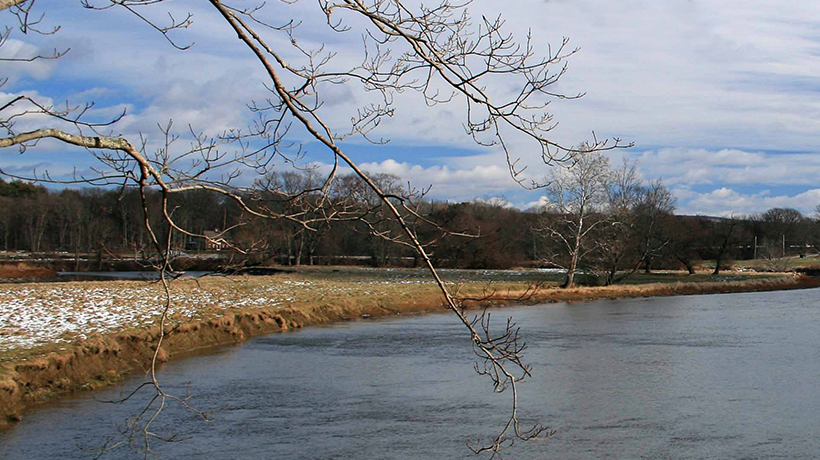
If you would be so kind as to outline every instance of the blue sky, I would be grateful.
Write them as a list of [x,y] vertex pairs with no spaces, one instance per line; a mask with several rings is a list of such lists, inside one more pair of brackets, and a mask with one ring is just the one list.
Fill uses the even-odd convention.
[[[560,124],[551,134],[556,141],[570,145],[589,139],[593,130],[599,138],[618,137],[636,146],[609,154],[613,165],[625,158],[638,160],[645,179],[661,178],[676,196],[679,213],[720,215],[755,213],[774,207],[794,207],[810,215],[820,200],[820,3],[809,1],[788,2],[716,0],[639,1],[565,0],[501,2],[481,0],[470,5],[474,17],[504,15],[509,31],[522,38],[531,29],[537,53],[567,37],[581,50],[569,60],[569,71],[555,88],[568,94],[586,92],[580,100],[555,101],[548,107]],[[75,0],[39,0],[35,7],[46,14],[46,21],[62,27],[58,35],[45,37],[16,34],[0,50],[0,56],[10,57],[71,47],[71,52],[59,61],[30,64],[3,63],[0,72],[10,80],[0,91],[0,103],[22,93],[56,104],[95,102],[94,116],[102,119],[126,109],[128,114],[114,129],[128,137],[146,136],[150,142],[158,138],[157,123],[165,125],[170,118],[183,133],[189,125],[208,134],[245,125],[252,119],[244,104],[265,95],[263,70],[204,2],[177,0],[145,11],[157,18],[193,12],[195,24],[175,36],[181,44],[195,43],[189,51],[176,51],[158,34],[124,11],[87,11]],[[539,201],[542,193],[522,190],[509,177],[503,153],[477,146],[463,132],[459,103],[431,109],[410,93],[399,97],[396,116],[380,126],[376,136],[391,140],[387,146],[375,146],[354,138],[342,144],[352,157],[371,172],[392,172],[420,188],[432,185],[431,196],[441,200],[504,199],[521,209]],[[305,20],[295,34],[302,45],[326,43],[342,67],[361,61],[360,30],[336,35],[324,25],[315,2],[304,0],[290,6],[271,1],[266,8],[269,17],[293,17]],[[22,156],[12,149],[0,150],[0,166],[10,171],[48,170],[55,175],[89,170],[94,160],[86,153],[45,141]],[[340,131],[367,97],[355,89],[340,86],[326,93],[326,119]],[[511,140],[513,151],[527,164],[530,177],[538,180],[550,171],[529,144]],[[308,160],[324,166],[333,160],[317,143],[308,143]],[[273,44],[296,60],[286,37],[270,35]],[[3,11],[0,24],[14,26],[14,17]]]

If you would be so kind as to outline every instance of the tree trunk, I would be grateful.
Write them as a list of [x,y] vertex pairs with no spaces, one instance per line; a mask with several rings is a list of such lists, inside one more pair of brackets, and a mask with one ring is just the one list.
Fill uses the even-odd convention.
[[69,222],[66,220],[61,223],[58,227],[58,249],[63,250],[67,247],[66,242],[67,237],[69,229]]
[[609,286],[613,284],[616,271],[615,267],[612,267],[607,273],[605,282],[605,286]]
[[567,288],[574,286],[574,277],[577,267],[581,236],[583,233],[584,213],[584,209],[583,205],[580,212],[580,216],[575,234],[574,247],[571,256],[571,260],[565,283],[562,287]]
[[566,280],[562,287],[565,288],[571,288],[574,284],[574,280],[575,272],[577,268],[579,244],[576,241],[575,249],[572,254],[571,259],[570,266],[567,272]]
[[717,255],[715,262],[715,268],[712,274],[713,275],[719,275],[724,252],[724,248],[723,245]]
[[120,213],[122,221],[122,247],[127,249],[128,245],[128,212],[121,209]]
[[715,268],[712,275],[719,275],[721,265],[724,255],[728,241],[727,238],[722,245],[717,255],[715,263]]
[[79,271],[80,263],[80,235],[78,230],[76,235],[72,234],[72,243],[73,245],[75,258],[74,271]]
[[29,216],[28,223],[27,231],[29,243],[29,248],[30,252],[35,253],[37,252],[36,241],[36,220],[33,214]]
[[695,271],[690,261],[679,256],[675,256],[680,262],[684,264],[687,270],[689,275],[694,275]]
[[649,257],[645,258],[645,262],[644,273],[647,274],[651,274],[651,258],[647,258]]
[[295,265],[300,267],[301,263],[301,257],[303,250],[305,237],[304,236],[304,230],[301,234],[300,232],[298,248],[296,251],[295,258]]
[[287,251],[287,260],[286,265],[291,267],[292,263],[292,238],[290,232],[286,233]]

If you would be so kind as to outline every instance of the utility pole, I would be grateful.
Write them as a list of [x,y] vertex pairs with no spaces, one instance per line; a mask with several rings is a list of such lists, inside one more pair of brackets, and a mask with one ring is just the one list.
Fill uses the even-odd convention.
[[754,239],[753,259],[754,260],[758,259],[757,258],[757,236],[755,236]]
[[785,234],[782,234],[782,257],[785,257]]

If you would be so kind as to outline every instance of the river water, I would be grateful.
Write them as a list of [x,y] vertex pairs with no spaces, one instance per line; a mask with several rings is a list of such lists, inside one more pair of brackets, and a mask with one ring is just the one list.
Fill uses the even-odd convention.
[[[820,332],[819,290],[602,301],[515,308],[493,311],[498,322],[513,315],[529,345],[526,354],[535,376],[521,385],[522,420],[545,422],[558,431],[553,440],[515,444],[505,455],[517,459],[799,459],[820,458]],[[191,404],[204,409],[221,409],[208,424],[171,405],[157,424],[156,431],[165,435],[175,430],[191,440],[155,446],[163,458],[310,459],[376,459],[477,458],[464,446],[465,441],[492,435],[504,422],[509,394],[493,394],[488,382],[474,374],[467,336],[451,315],[438,314],[357,322],[260,337],[236,346],[170,363],[160,375],[167,388],[180,394],[191,391]],[[95,401],[114,398],[138,384],[138,377],[119,388],[60,401],[29,412],[16,428],[0,434],[0,458],[91,458],[76,445],[92,448],[117,435],[117,425],[137,409],[136,403],[114,406]],[[130,451],[122,448],[109,458],[130,458]]]

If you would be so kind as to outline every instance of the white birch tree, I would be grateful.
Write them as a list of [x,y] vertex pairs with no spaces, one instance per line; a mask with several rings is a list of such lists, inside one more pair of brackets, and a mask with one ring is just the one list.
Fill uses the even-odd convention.
[[566,269],[566,277],[562,287],[572,287],[575,283],[575,276],[586,256],[597,249],[597,242],[592,233],[601,226],[611,224],[612,214],[608,213],[609,188],[614,176],[608,160],[602,153],[593,151],[589,145],[584,143],[579,149],[582,153],[576,156],[574,164],[566,168],[555,168],[547,180],[546,195],[549,200],[537,231],[556,241],[560,252],[546,257],[545,263]]

